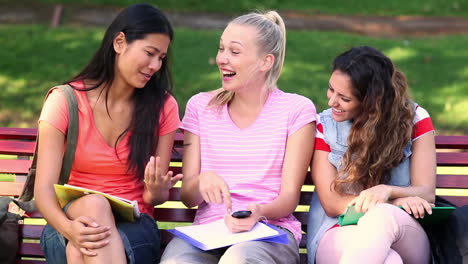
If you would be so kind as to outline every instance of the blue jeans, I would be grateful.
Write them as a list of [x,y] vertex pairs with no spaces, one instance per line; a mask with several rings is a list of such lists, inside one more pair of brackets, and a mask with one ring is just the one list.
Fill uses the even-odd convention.
[[[123,242],[126,254],[128,264],[133,264],[158,263],[160,258],[160,233],[155,220],[148,215],[143,213],[135,222],[117,222],[116,225]],[[67,241],[59,232],[49,225],[46,225],[41,235],[41,247],[48,263],[51,264],[57,264],[66,263],[66,256],[65,249]]]

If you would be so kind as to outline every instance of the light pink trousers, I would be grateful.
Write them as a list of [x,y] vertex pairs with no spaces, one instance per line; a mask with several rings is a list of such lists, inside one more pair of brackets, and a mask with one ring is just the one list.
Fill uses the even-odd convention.
[[417,221],[403,210],[390,204],[383,203],[377,205],[366,213],[359,221],[357,225],[352,225],[334,228],[327,231],[320,241],[317,252],[316,259],[316,263],[320,264],[323,263],[331,264],[336,263],[345,264],[386,263],[425,264],[429,263],[430,257],[430,247],[427,235],[423,229]]

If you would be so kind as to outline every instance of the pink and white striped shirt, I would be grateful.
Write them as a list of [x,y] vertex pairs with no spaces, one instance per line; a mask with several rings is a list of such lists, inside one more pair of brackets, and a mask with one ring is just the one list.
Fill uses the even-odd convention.
[[[314,104],[308,98],[295,94],[287,93],[275,88],[270,94],[261,112],[253,124],[243,130],[237,127],[229,116],[227,105],[220,108],[206,106],[215,93],[211,92],[197,94],[188,101],[186,111],[182,123],[181,129],[186,130],[200,137],[201,159],[201,171],[215,171],[218,175],[222,176],[229,186],[230,190],[242,190],[241,192],[231,193],[233,211],[246,209],[249,203],[267,204],[272,202],[280,193],[283,163],[285,155],[287,138],[302,127],[316,120],[316,112]],[[224,204],[208,204],[203,202],[198,208],[194,222],[196,224],[209,223],[223,218],[226,211]],[[287,217],[276,220],[269,220],[269,223],[284,227],[291,231],[299,242],[302,235],[300,222],[291,214]]]

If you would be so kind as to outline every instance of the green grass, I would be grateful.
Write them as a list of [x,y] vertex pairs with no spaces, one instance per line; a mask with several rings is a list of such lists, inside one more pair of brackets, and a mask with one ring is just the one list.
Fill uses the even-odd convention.
[[[279,87],[284,90],[301,94],[313,100],[320,112],[326,107],[326,89],[330,71],[330,63],[337,54],[352,46],[365,44],[375,46],[388,54],[407,75],[414,99],[429,111],[440,134],[468,134],[468,113],[465,108],[468,103],[468,50],[466,46],[468,39],[467,35],[444,37],[383,39],[333,32],[289,31],[286,60],[283,74],[279,82]],[[32,26],[0,25],[0,37],[2,44],[0,51],[0,97],[0,126],[31,127],[36,125],[45,93],[50,87],[63,82],[74,75],[85,65],[99,45],[103,32],[103,28],[75,27],[61,27],[53,30],[45,26]],[[172,49],[174,57],[173,72],[175,83],[174,93],[179,103],[182,117],[187,99],[198,92],[215,89],[220,86],[220,78],[214,61],[221,31],[205,30],[195,31],[178,27]]]
[[[235,1],[215,0],[149,0],[145,2],[154,4],[164,10],[171,11],[193,11],[212,12],[235,13],[241,13],[256,9],[272,9],[284,11],[299,11],[308,14],[347,14],[370,15],[413,15],[436,16],[455,16],[468,17],[468,0],[414,0],[410,1],[402,0],[379,1],[371,0],[295,0],[291,1],[281,0],[239,0]],[[40,0],[35,2],[98,5],[126,6],[130,4],[142,2],[138,0]],[[0,0],[0,3],[6,3],[12,1],[6,0]]]

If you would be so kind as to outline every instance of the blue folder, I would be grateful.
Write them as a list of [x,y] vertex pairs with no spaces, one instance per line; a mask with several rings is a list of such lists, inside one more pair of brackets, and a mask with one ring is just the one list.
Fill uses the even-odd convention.
[[[261,221],[258,223],[262,223],[275,230],[279,233],[276,235],[264,237],[259,239],[255,239],[254,241],[263,241],[276,243],[283,244],[288,244],[288,236],[286,232],[276,226],[270,224],[264,223],[265,222]],[[175,229],[170,229],[169,232],[189,243],[203,250],[209,250],[230,246],[233,244],[224,245],[217,247],[209,247],[201,242],[191,237],[186,234]],[[245,242],[247,241],[242,241]],[[243,242],[238,242],[241,243]]]

